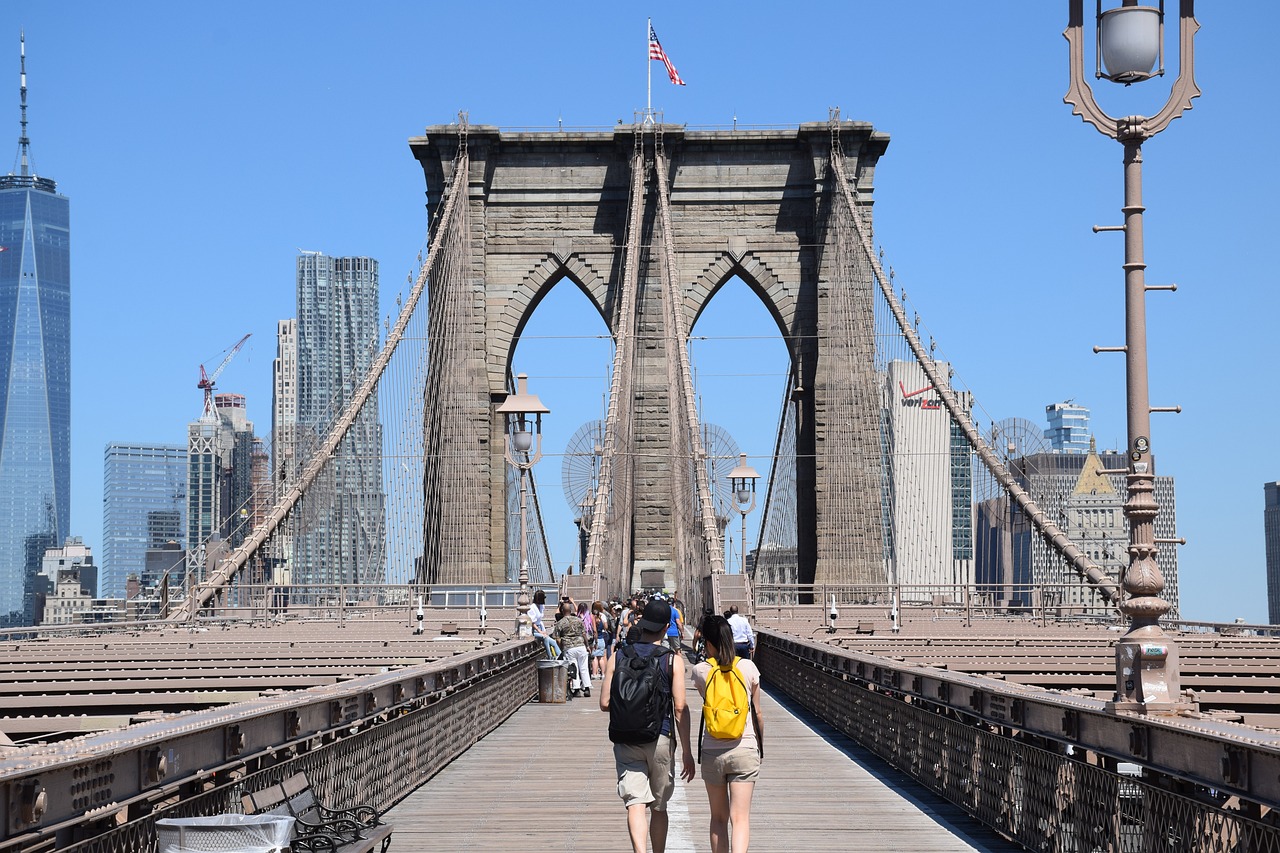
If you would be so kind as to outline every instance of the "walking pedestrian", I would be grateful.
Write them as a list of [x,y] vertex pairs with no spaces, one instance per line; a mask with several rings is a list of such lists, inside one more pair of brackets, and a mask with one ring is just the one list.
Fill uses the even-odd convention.
[[748,620],[739,613],[738,605],[732,605],[726,618],[733,632],[735,654],[740,657],[754,659],[755,641],[754,633]]
[[632,603],[622,635],[625,644],[632,645],[640,642],[640,637],[641,631],[638,624],[643,612],[642,607],[642,600],[638,597],[632,599]]
[[610,653],[613,640],[613,632],[611,618],[604,602],[598,600],[593,603],[591,617],[595,623],[596,630],[595,634],[596,638],[595,644],[591,654],[592,679],[602,679],[606,657]]
[[583,623],[584,627],[584,635],[589,654],[594,645],[594,643],[597,633],[596,627],[598,625],[592,617],[590,606],[585,602],[578,602],[576,605],[576,614]]
[[763,729],[760,712],[760,674],[754,663],[735,654],[733,629],[723,617],[709,614],[699,626],[709,659],[693,667],[693,683],[704,701],[703,723],[705,728],[700,741],[702,776],[708,794],[711,816],[709,832],[711,853],[747,853],[750,833],[750,809],[755,783],[759,776],[763,752]]
[[588,664],[588,653],[583,622],[577,615],[573,603],[565,600],[560,606],[560,615],[550,635],[561,644],[565,655],[576,669],[570,690],[579,692],[582,696],[590,696],[590,682]]
[[646,835],[654,853],[664,853],[668,829],[667,804],[675,787],[674,772],[675,734],[679,736],[682,752],[681,778],[689,782],[695,775],[690,738],[690,720],[685,698],[684,664],[682,658],[661,645],[670,619],[670,606],[662,600],[648,602],[639,620],[640,641],[624,647],[608,659],[600,699],[600,709],[610,714],[609,735],[613,742],[618,793],[627,811],[627,825],[634,853],[646,853]]
[[671,615],[667,629],[667,641],[675,655],[680,656],[682,652],[682,642],[684,631],[684,619],[681,607],[677,605],[675,597],[676,593],[673,592],[670,604]]

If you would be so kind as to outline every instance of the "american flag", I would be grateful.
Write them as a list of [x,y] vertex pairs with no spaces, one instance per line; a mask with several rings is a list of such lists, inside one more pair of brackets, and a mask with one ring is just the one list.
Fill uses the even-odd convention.
[[660,43],[652,26],[650,24],[649,31],[649,56],[650,60],[659,60],[663,62],[668,73],[671,83],[681,86],[686,85],[679,75],[671,60],[667,57]]

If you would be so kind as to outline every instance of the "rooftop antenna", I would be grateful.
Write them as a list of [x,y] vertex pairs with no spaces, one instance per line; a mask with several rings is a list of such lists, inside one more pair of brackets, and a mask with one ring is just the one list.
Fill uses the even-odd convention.
[[20,30],[20,75],[21,131],[19,140],[20,150],[20,175],[29,176],[29,139],[27,135],[27,91],[25,67],[25,32]]

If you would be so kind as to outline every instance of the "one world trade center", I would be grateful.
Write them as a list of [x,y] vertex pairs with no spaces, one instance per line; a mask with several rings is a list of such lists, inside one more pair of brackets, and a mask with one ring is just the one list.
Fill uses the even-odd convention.
[[16,172],[0,176],[0,624],[28,624],[32,618],[30,589],[33,575],[39,570],[45,549],[59,544],[69,530],[70,448],[70,268],[69,199],[57,192],[55,180],[35,174],[27,133],[25,47],[21,45],[21,128]]

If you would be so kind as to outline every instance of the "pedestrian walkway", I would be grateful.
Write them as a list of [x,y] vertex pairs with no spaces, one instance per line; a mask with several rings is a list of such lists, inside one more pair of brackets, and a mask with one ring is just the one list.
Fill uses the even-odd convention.
[[[630,851],[623,808],[617,796],[607,721],[594,696],[559,705],[527,703],[509,720],[390,811],[387,820],[395,826],[393,849],[426,853],[466,851],[563,851],[575,853]],[[752,848],[761,851],[930,851],[1010,851],[1022,849],[991,833],[955,807],[915,783],[842,736],[767,694],[764,700],[766,749],[761,781],[757,783],[752,812]],[[670,807],[669,853],[709,850],[706,791],[699,777],[687,785],[678,781]],[[697,693],[690,688],[695,738],[698,718]]]

